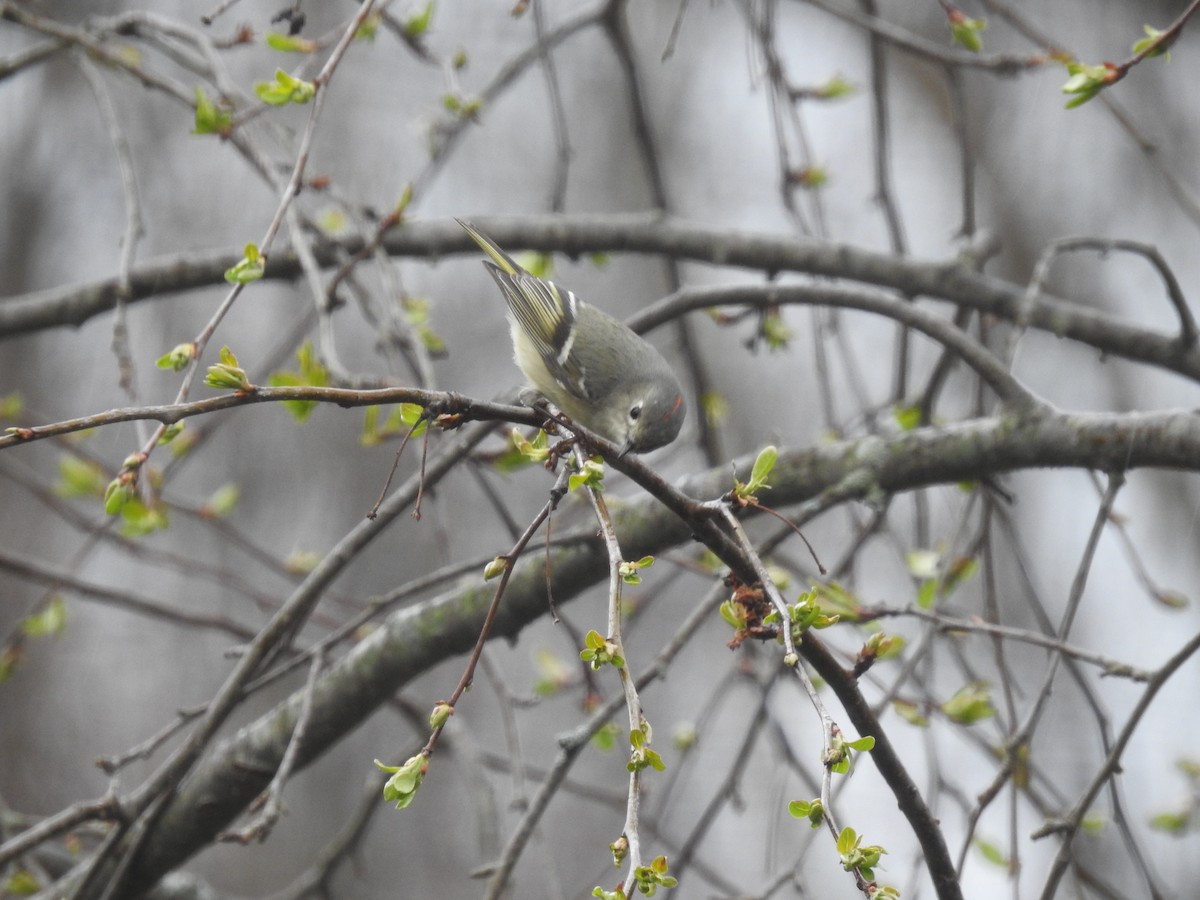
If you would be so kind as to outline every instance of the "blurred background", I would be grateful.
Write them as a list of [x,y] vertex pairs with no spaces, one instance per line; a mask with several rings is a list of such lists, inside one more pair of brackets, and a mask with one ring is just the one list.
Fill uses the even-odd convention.
[[[955,45],[938,2],[554,2],[466,1],[426,7],[384,3],[372,37],[353,41],[330,81],[295,209],[334,241],[369,235],[412,185],[411,223],[498,215],[659,211],[722,231],[769,233],[939,262],[995,239],[987,273],[1025,286],[1050,242],[1081,235],[1153,244],[1190,298],[1200,282],[1196,28],[1092,102],[1068,112],[1055,48],[1088,63],[1125,60],[1146,23],[1165,29],[1185,4],[1064,1],[964,4],[965,14],[988,20],[978,55]],[[169,527],[130,538],[93,493],[71,496],[72,463],[90,467],[102,488],[150,431],[131,423],[0,452],[0,628],[8,639],[0,701],[0,800],[7,815],[44,816],[109,788],[95,759],[122,753],[211,696],[228,675],[236,635],[135,614],[100,589],[258,628],[317,559],[362,519],[383,488],[398,439],[363,446],[364,411],[321,407],[301,426],[284,409],[267,404],[192,420],[193,451],[157,455]],[[0,310],[172,257],[183,264],[262,240],[309,123],[310,105],[267,108],[238,123],[244,145],[193,132],[195,90],[258,111],[253,88],[279,68],[313,78],[357,7],[350,3],[295,5],[242,0],[223,11],[176,3],[0,3],[0,92]],[[820,724],[800,689],[776,679],[773,646],[726,650],[729,628],[715,614],[643,699],[669,769],[648,783],[646,845],[673,858],[696,837],[680,896],[856,896],[827,835],[787,816],[787,801],[810,798],[819,769]],[[1029,750],[1029,785],[1005,790],[968,831],[971,809],[996,772],[994,751],[1043,690],[1046,651],[976,636],[948,639],[912,618],[886,623],[909,640],[908,655],[866,681],[867,696],[934,708],[976,677],[992,684],[997,716],[968,727],[917,727],[889,711],[884,721],[942,825],[970,897],[1037,897],[1058,843],[1028,835],[1068,808],[1094,775],[1143,688],[1123,680],[1060,673]],[[452,722],[439,760],[411,810],[381,809],[329,887],[334,897],[472,897],[558,747],[555,738],[586,717],[572,632],[545,619],[488,650],[488,665]],[[890,411],[916,400],[940,354],[928,340],[913,338],[905,383],[897,385],[896,326],[866,314],[783,308],[772,344],[755,316],[727,325],[701,314],[648,335],[688,381],[692,409],[681,440],[647,459],[669,479],[716,466],[770,443],[789,448],[898,428]],[[305,278],[251,284],[221,323],[202,363],[228,344],[256,383],[295,364],[300,340],[363,383],[418,384],[486,399],[510,397],[518,384],[500,297],[474,254],[367,260],[318,330],[313,293]],[[1037,469],[1003,479],[1011,505],[948,487],[898,499],[840,576],[865,604],[910,605],[921,582],[910,551],[974,559],[984,570],[953,594],[953,610],[1029,628],[1060,620],[1100,498],[1088,472]],[[1198,483],[1193,473],[1132,472],[1091,568],[1071,642],[1140,667],[1158,667],[1196,628]],[[173,402],[181,377],[153,361],[201,332],[230,288],[216,281],[129,305],[121,335],[112,311],[73,325],[0,336],[0,398],[20,396],[14,423],[51,422],[122,406]],[[1186,896],[1200,874],[1193,831],[1152,826],[1155,817],[1189,811],[1196,785],[1175,764],[1194,755],[1198,666],[1190,661],[1166,685],[1130,740],[1120,784],[1098,802],[1061,896]],[[416,751],[425,735],[401,710],[423,711],[452,690],[464,663],[457,657],[430,671],[288,785],[285,815],[264,845],[214,845],[188,865],[223,897],[281,895],[352,816],[366,785],[380,781],[370,761]],[[427,498],[421,522],[402,515],[336,581],[304,634],[311,641],[379,595],[438,567],[505,553],[512,539],[490,493],[521,528],[544,502],[552,477],[537,467],[503,475],[481,466],[455,472]],[[512,897],[580,897],[617,880],[607,848],[624,821],[624,753],[595,746],[581,755],[515,871]],[[1059,408],[1116,412],[1196,406],[1196,384],[1033,330],[1017,345],[1013,372],[1032,390]],[[681,286],[762,281],[763,273],[631,253],[601,259],[553,257],[553,278],[614,315],[627,316]],[[1054,260],[1045,291],[1164,334],[1177,326],[1160,277],[1142,257],[1084,252]],[[713,582],[685,546],[633,588],[628,650],[635,670],[647,664]],[[909,897],[934,895],[906,824],[873,768],[864,760],[839,796],[844,818],[889,851],[878,878]],[[873,512],[858,506],[823,515],[804,530],[827,565],[844,559]],[[960,374],[938,405],[941,422],[979,414],[975,382]],[[245,702],[227,732],[267,711],[303,684],[303,670]],[[603,585],[561,610],[577,634],[604,625]],[[280,53],[262,40],[302,16],[314,53]],[[816,575],[806,551],[793,541],[778,556],[796,594]],[[66,624],[38,636],[25,626],[60,596]],[[121,769],[119,788],[134,788],[158,757]],[[830,643],[853,654],[863,634],[828,631]],[[239,491],[235,507],[213,512],[225,485]],[[587,523],[586,510],[570,508],[562,523]]]

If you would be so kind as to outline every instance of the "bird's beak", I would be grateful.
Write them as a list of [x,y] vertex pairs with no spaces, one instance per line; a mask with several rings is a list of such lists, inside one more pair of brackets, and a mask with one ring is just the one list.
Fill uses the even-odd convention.
[[622,458],[628,454],[633,448],[633,439],[631,436],[626,438],[624,442],[620,445],[617,458]]

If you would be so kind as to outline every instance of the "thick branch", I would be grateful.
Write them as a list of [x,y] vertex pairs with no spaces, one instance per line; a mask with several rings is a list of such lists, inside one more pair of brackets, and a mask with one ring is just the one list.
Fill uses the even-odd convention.
[[[772,478],[772,500],[778,507],[803,502],[834,486],[857,485],[847,496],[865,496],[984,477],[1029,467],[1074,467],[1119,470],[1143,466],[1200,470],[1200,416],[1187,412],[1118,415],[1046,413],[1023,420],[996,417],[942,429],[924,428],[887,440],[877,437],[782,452]],[[470,649],[491,598],[491,589],[481,582],[448,592],[420,606],[395,613],[321,677],[315,689],[310,731],[296,765],[305,766],[359,724],[403,685],[446,658]],[[131,883],[143,890],[209,843],[266,786],[285,752],[304,698],[302,691],[215,748],[199,762],[163,814],[135,864]],[[648,496],[623,506],[614,517],[622,548],[632,558],[689,543],[694,527]],[[558,604],[607,579],[608,561],[602,545],[589,534],[560,540],[553,554],[551,590]],[[510,637],[547,612],[548,602],[544,560],[529,558],[516,567],[493,631],[495,637]],[[876,733],[876,762],[907,816],[924,823],[919,830],[926,837],[941,837],[897,757],[880,752],[882,733]],[[685,480],[680,489],[694,497],[715,497],[729,488],[729,468],[722,466]],[[870,717],[843,672],[839,696],[860,732]],[[840,669],[827,657],[817,666],[833,685]],[[736,461],[739,470],[748,471],[752,457]]]
[[[1192,379],[1200,379],[1200,349],[1182,344],[1175,336],[1129,325],[1091,308],[1043,295],[1030,307],[1024,286],[977,273],[955,262],[917,261],[830,242],[799,240],[793,236],[736,232],[691,224],[655,215],[482,217],[476,221],[500,244],[512,250],[558,251],[574,256],[603,251],[654,254],[773,273],[794,272],[859,281],[898,291],[905,296],[937,298],[1009,321],[1022,321],[1031,327],[1093,346],[1104,353],[1169,369]],[[63,325],[78,325],[114,307],[120,289],[117,278],[0,300],[0,339]],[[223,273],[240,259],[240,254],[220,252],[171,258],[143,265],[130,273],[130,303],[203,287],[224,286]],[[436,259],[443,255],[478,252],[476,245],[450,220],[407,224],[388,233],[382,249],[392,256]],[[333,268],[364,245],[361,239],[349,239],[340,244],[322,243],[314,247],[320,265]],[[290,280],[302,275],[295,253],[276,252],[267,264],[266,278]],[[1145,308],[1144,300],[1130,300],[1128,308]]]

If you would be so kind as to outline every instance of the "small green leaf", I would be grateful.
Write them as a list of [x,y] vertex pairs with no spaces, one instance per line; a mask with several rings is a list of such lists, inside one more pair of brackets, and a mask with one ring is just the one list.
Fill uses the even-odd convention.
[[403,809],[411,805],[429,768],[428,757],[422,753],[409,758],[402,766],[394,767],[388,766],[376,759],[374,764],[384,772],[393,773],[384,786],[383,793],[385,802],[395,802],[395,809]]
[[295,77],[291,75],[282,69],[277,69],[273,81],[256,83],[254,87],[255,93],[263,102],[273,106],[282,106],[290,103],[303,104],[309,102],[315,94],[316,89],[314,84]]
[[1186,758],[1182,758],[1177,760],[1175,764],[1177,769],[1189,779],[1196,779],[1200,778],[1200,762]]
[[506,557],[501,556],[497,556],[485,566],[483,576],[485,581],[493,579],[503,574],[508,569],[508,562]]
[[125,505],[134,498],[136,492],[131,481],[121,475],[109,482],[105,491],[104,500],[104,509],[106,514],[111,516],[119,514]]
[[30,637],[42,637],[58,635],[65,629],[67,617],[65,603],[61,597],[55,595],[46,606],[39,612],[24,619],[22,623],[22,628],[25,634]]
[[[677,879],[667,874],[668,868],[668,863],[665,856],[658,856],[649,865],[635,867],[633,874],[634,881],[638,893],[647,896],[654,896],[659,887],[670,889],[677,885]],[[625,898],[625,893],[620,891],[615,895],[619,898]],[[608,896],[603,893],[597,895],[594,890],[593,896]]]
[[778,458],[777,448],[771,444],[761,450],[757,457],[752,470],[751,479],[751,484],[756,487],[761,486],[766,486],[767,479],[773,470]]
[[816,583],[811,594],[819,603],[819,607],[825,614],[855,622],[861,618],[863,610],[862,603],[854,594],[838,582]]
[[995,710],[990,701],[990,687],[985,681],[975,681],[961,688],[953,697],[941,704],[940,709],[951,719],[962,724],[970,725],[995,715]]
[[856,871],[864,878],[869,881],[874,881],[873,867],[878,864],[880,857],[887,852],[883,847],[877,845],[861,846],[861,838],[848,825],[839,835],[837,841],[837,849],[841,858],[842,867],[846,871]]
[[866,653],[876,660],[885,660],[895,658],[901,654],[906,642],[902,636],[883,632],[877,632],[869,636],[865,646]]
[[360,40],[373,41],[377,35],[382,16],[380,12],[376,11],[371,11],[364,19],[356,31],[355,35],[355,39]]
[[385,439],[398,436],[402,437],[411,433],[411,437],[420,437],[427,430],[428,422],[422,420],[424,408],[418,404],[403,403],[393,407],[383,425],[378,424],[379,415],[379,407],[367,407],[364,420],[364,429],[358,441],[364,446],[373,446]]
[[515,428],[509,432],[509,446],[506,451],[495,458],[493,462],[496,468],[502,472],[514,471],[533,463],[543,463],[549,458],[548,437],[544,431],[539,431],[531,442]]
[[593,735],[592,742],[598,749],[607,751],[615,748],[620,734],[620,727],[614,723],[608,722]]
[[23,409],[23,402],[19,393],[15,391],[0,398],[0,421],[8,421],[17,418],[21,413]]
[[987,861],[999,867],[1008,868],[1010,861],[1000,848],[990,842],[977,838],[974,842],[976,847]]
[[[401,195],[394,208],[395,213],[402,218],[407,209],[411,204],[414,197],[414,190],[412,182],[407,182],[402,190]],[[429,303],[426,302],[426,308]]]
[[193,341],[179,344],[156,361],[156,368],[167,369],[178,372],[187,367],[194,358],[197,348]]
[[[269,384],[273,386],[310,387],[326,387],[329,382],[329,374],[327,368],[316,358],[311,342],[307,341],[297,349],[298,370],[276,372],[269,376]],[[282,402],[297,423],[304,423],[318,405],[316,400],[287,400]]]
[[201,507],[201,515],[207,518],[223,518],[233,511],[240,497],[240,488],[235,483],[228,483],[218,488]]
[[721,617],[733,628],[739,630],[745,628],[748,623],[743,606],[731,600],[726,600],[720,605],[719,610]]
[[632,585],[640,584],[642,579],[639,574],[639,570],[646,568],[653,564],[654,560],[653,556],[647,556],[637,561],[631,562],[622,562],[619,567],[619,574],[625,584]]
[[[11,643],[9,643],[0,648],[0,684],[2,684],[10,678],[15,671],[20,661],[21,655],[18,646]],[[0,891],[0,897],[4,892]]]
[[59,461],[59,471],[60,479],[53,489],[57,495],[64,498],[91,496],[104,496],[106,489],[106,474],[99,464],[70,455],[64,454]]
[[1070,77],[1061,89],[1063,93],[1076,95],[1065,104],[1067,109],[1075,108],[1093,99],[1099,92],[1117,79],[1118,73],[1116,66],[1110,63],[1098,65],[1090,65],[1073,62],[1068,62],[1067,67]]
[[817,798],[810,801],[791,801],[788,806],[789,813],[794,817],[800,819],[808,819],[810,826],[815,829],[820,827],[824,821],[824,808],[821,800]]
[[625,660],[619,655],[616,644],[594,630],[589,630],[585,636],[585,648],[580,651],[580,659],[590,664],[594,671],[606,664],[611,664],[619,668],[624,668]]
[[604,465],[598,458],[592,458],[584,461],[576,473],[570,476],[568,482],[569,490],[573,491],[584,486],[596,491],[603,491],[604,487],[603,481]]
[[923,609],[928,609],[932,607],[937,597],[937,583],[936,579],[929,579],[921,583],[917,595],[917,605]]
[[[829,170],[822,166],[810,165],[791,172],[791,180],[796,184],[805,189],[814,189],[819,188],[827,184],[829,180]],[[769,335],[764,332],[764,336],[768,336],[768,344],[771,349],[779,349],[773,346]],[[781,325],[783,320],[775,314]],[[786,346],[786,340],[779,347]],[[792,335],[788,329],[788,338]],[[770,317],[764,317],[764,321]]]
[[950,27],[952,39],[961,46],[973,53],[979,53],[982,49],[982,41],[979,33],[986,28],[986,21],[982,19],[973,19],[966,16],[956,9],[950,16]]
[[700,400],[700,405],[706,422],[715,427],[721,426],[727,421],[729,414],[729,402],[724,395],[716,391],[705,391]]
[[893,703],[893,707],[897,714],[910,723],[919,727],[927,727],[929,719],[921,713],[919,707],[914,703],[908,701],[896,700]]
[[476,97],[468,97],[455,93],[443,95],[442,102],[445,109],[460,118],[465,119],[475,116],[482,109],[483,99]]
[[750,480],[746,484],[735,480],[734,495],[743,499],[751,497],[763,490],[769,490],[770,486],[767,481],[777,462],[778,456],[777,448],[772,445],[768,445],[759,452],[753,465]]
[[444,726],[455,711],[453,706],[444,701],[439,701],[434,707],[430,715],[429,722],[431,728],[435,730]]
[[1178,32],[1167,40],[1163,40],[1165,33],[1146,23],[1143,27],[1146,37],[1135,42],[1132,47],[1133,53],[1137,55],[1145,53],[1146,58],[1162,56],[1165,62],[1170,62],[1169,49],[1173,44],[1178,35]]
[[857,92],[857,87],[839,74],[835,74],[811,93],[814,98],[821,100],[835,100]]
[[894,418],[900,428],[904,431],[911,431],[919,427],[922,421],[923,415],[921,408],[916,405],[901,407],[897,407],[893,413]]
[[1184,812],[1177,813],[1164,813],[1154,816],[1150,822],[1151,828],[1173,834],[1182,834],[1188,830],[1190,822],[1190,816]]
[[428,31],[431,25],[435,3],[431,0],[423,8],[413,13],[403,22],[403,33],[410,38],[418,38],[424,36]]
[[973,557],[963,556],[952,559],[943,577],[941,591],[943,596],[948,596],[961,584],[973,578],[979,572],[979,561]]
[[265,261],[255,243],[249,243],[245,245],[243,259],[225,272],[224,277],[227,282],[234,284],[246,284],[261,279],[265,273]]
[[580,650],[580,659],[592,666],[593,670],[597,670],[608,663],[622,669],[625,665],[625,661],[617,651],[617,644],[609,640],[598,631],[592,630],[583,636],[584,649]]
[[273,32],[268,32],[265,37],[265,44],[276,51],[311,53],[319,49],[319,44],[312,40],[304,38],[298,35],[289,35]]
[[121,507],[120,514],[123,520],[120,531],[123,536],[130,538],[138,538],[170,527],[165,507],[160,503],[148,507],[139,497],[135,496],[127,500]]
[[158,441],[159,445],[167,445],[171,443],[184,431],[186,424],[183,420],[168,425],[164,430]]
[[251,391],[255,388],[250,383],[245,372],[240,366],[236,357],[227,347],[222,347],[219,355],[220,363],[209,367],[204,381],[206,385],[220,389],[231,389],[241,391]]
[[[759,327],[760,334],[769,350],[775,352],[786,350],[794,336],[793,330],[787,326],[781,314],[776,308],[761,316]],[[822,170],[815,168],[804,170],[807,178],[816,179],[816,173],[821,172],[821,177],[811,183],[801,182],[804,187],[815,187],[823,184],[827,177]]]
[[543,648],[535,656],[535,663],[538,674],[533,690],[540,697],[554,696],[570,686],[574,679],[574,670],[551,651]]
[[14,871],[7,881],[0,885],[0,896],[31,896],[41,891],[42,886],[35,874],[24,868],[19,868]]
[[195,108],[193,133],[198,135],[209,134],[227,135],[231,131],[232,121],[232,112],[226,107],[215,104],[201,87],[195,89],[196,108]]

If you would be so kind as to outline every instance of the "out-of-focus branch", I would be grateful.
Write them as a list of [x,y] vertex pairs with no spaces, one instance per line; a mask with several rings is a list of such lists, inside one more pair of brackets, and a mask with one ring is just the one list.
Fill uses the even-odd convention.
[[[792,272],[857,281],[895,290],[907,296],[936,298],[1008,321],[1025,321],[1031,327],[1092,346],[1105,354],[1154,365],[1200,381],[1200,349],[1181,345],[1176,336],[1131,325],[1092,308],[1043,294],[1030,306],[1025,286],[975,272],[958,261],[918,261],[831,242],[799,241],[793,237],[712,228],[654,215],[480,217],[478,223],[503,246],[578,256],[595,252],[657,254],[722,266],[775,273]],[[62,325],[78,325],[114,307],[119,287],[116,278],[0,300],[0,339]],[[216,253],[172,258],[138,266],[130,275],[130,303],[203,287],[224,285],[224,272],[241,258],[234,254]],[[453,221],[406,223],[386,236],[382,248],[392,256],[436,258],[478,249]],[[321,243],[314,247],[319,264],[334,267],[364,244],[357,237],[337,244]],[[300,264],[294,253],[275,252],[266,268],[265,278],[291,280],[301,276]],[[670,318],[636,316],[630,325],[643,331]]]
[[[1197,469],[1200,458],[1200,416],[1187,412],[1110,415],[1045,413],[1022,420],[992,417],[947,428],[921,428],[890,440],[877,437],[781,452],[772,477],[772,502],[778,507],[798,503],[836,485],[858,484],[857,497],[984,477],[1030,466],[1065,466],[1113,470],[1147,466]],[[492,591],[482,583],[451,590],[424,604],[395,613],[319,678],[314,693],[309,735],[296,764],[302,768],[367,717],[399,687],[436,664],[473,646]],[[214,748],[197,765],[165,810],[131,872],[132,883],[144,888],[200,850],[263,789],[284,754],[303,699],[300,693]],[[869,707],[842,668],[814,639],[801,650],[836,692],[858,732],[877,737],[872,757],[905,810],[920,823],[916,828],[928,858],[940,835]],[[613,517],[623,552],[633,558],[688,543],[695,525],[650,498],[625,504]],[[578,535],[553,551],[551,590],[560,604],[608,577],[608,556],[595,540]],[[548,600],[544,561],[529,557],[514,570],[506,600],[495,621],[493,636],[507,638],[546,613]],[[730,486],[727,466],[688,478],[680,487],[684,495],[717,497]],[[649,470],[638,460],[626,458],[612,464],[658,493],[666,488],[648,482]],[[947,870],[934,875],[943,896],[952,896],[953,866],[945,856]],[[737,467],[748,471],[753,459],[736,460]]]

